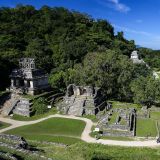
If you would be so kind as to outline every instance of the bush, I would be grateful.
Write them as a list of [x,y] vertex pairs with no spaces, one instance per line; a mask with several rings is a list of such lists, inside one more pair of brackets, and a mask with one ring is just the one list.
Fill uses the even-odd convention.
[[33,103],[33,108],[32,106],[34,114],[37,115],[45,113],[48,111],[47,104],[47,100],[46,102],[45,98],[40,97],[40,98],[34,100]]

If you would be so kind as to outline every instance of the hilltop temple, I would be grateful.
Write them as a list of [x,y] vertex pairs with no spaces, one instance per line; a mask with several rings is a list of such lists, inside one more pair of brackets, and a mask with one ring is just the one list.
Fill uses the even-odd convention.
[[11,81],[10,91],[23,94],[29,94],[34,95],[39,93],[49,88],[48,79],[47,75],[45,74],[43,70],[39,69],[36,69],[35,64],[35,60],[32,58],[23,58],[19,60],[19,69],[14,69],[10,75]]
[[[138,51],[134,51],[131,53],[131,57],[130,58],[134,64],[145,64],[148,69],[151,69],[149,65],[147,63],[146,64],[144,60],[139,58]],[[153,71],[153,76],[155,79],[159,79],[159,74],[158,76],[157,72]]]
[[134,63],[140,64],[141,63],[146,63],[142,60],[144,59],[140,59],[138,53],[138,51],[134,51],[131,53],[131,57],[130,58],[133,62]]

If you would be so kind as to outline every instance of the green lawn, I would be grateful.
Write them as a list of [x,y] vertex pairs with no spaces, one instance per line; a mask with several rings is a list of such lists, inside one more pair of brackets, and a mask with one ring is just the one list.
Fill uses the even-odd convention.
[[0,122],[0,129],[2,129],[10,126],[10,124],[2,122]]
[[150,114],[150,118],[154,119],[155,120],[159,120],[160,122],[160,112],[151,111]]
[[[78,120],[69,119],[63,118],[51,118],[49,119],[39,123],[25,126],[10,130],[6,132],[8,134],[19,135],[24,137],[25,138],[30,140],[45,141],[59,142],[60,143],[66,142],[67,144],[71,143],[78,141],[85,126],[85,122]],[[70,138],[67,138],[68,137]]]
[[49,110],[49,112],[43,114],[31,116],[32,117],[27,117],[19,115],[14,114],[12,118],[12,119],[22,121],[30,121],[35,120],[46,117],[50,115],[56,114],[57,112],[56,108],[54,106],[53,108]]
[[142,106],[139,104],[130,103],[115,101],[107,101],[111,103],[113,108],[131,108],[140,109]]
[[88,118],[89,119],[93,121],[91,122],[98,122],[98,120],[95,115],[83,115],[84,118]]
[[112,119],[109,120],[109,124],[111,124],[115,123],[117,118],[118,114],[117,112],[113,112],[112,116],[110,118]]
[[[34,140],[42,142],[44,141],[47,142],[45,141],[49,142],[60,143],[68,145],[74,144],[78,142],[82,142],[83,141],[79,138],[69,137],[65,136],[49,135],[46,134],[46,135],[38,135],[38,137],[37,139],[37,135],[29,135],[23,136],[27,138],[27,140],[31,140],[36,141]],[[47,139],[46,137],[47,136]]]
[[156,137],[157,135],[156,122],[154,120],[150,119],[137,119],[136,130],[136,136],[141,137],[145,137],[149,136],[150,137]]

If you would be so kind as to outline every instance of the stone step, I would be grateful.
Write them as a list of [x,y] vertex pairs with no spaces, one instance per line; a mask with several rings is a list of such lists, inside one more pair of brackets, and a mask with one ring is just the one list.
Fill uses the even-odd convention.
[[12,100],[14,99],[10,100],[10,105],[4,106],[2,113],[3,115],[8,116],[10,113],[14,108],[17,104],[18,102],[18,100]]

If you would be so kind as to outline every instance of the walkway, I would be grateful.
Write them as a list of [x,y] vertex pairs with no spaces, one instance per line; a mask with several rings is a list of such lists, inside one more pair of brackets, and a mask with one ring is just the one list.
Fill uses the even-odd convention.
[[86,124],[86,125],[83,132],[82,131],[81,140],[82,140],[89,143],[98,143],[106,145],[126,146],[129,147],[155,147],[159,146],[160,148],[160,144],[158,144],[156,143],[156,139],[154,140],[136,141],[125,141],[109,140],[105,140],[101,139],[97,140],[89,135],[91,131],[93,124],[93,122],[89,119],[81,117],[78,117],[70,115],[64,115],[54,114],[56,115],[51,115],[47,117],[32,121],[19,121],[7,118],[0,117],[0,121],[11,124],[12,125],[8,127],[0,130],[0,133],[2,133],[11,129],[13,129],[22,126],[33,124],[46,120],[50,118],[56,118],[54,117],[64,118],[80,120],[84,121]]

